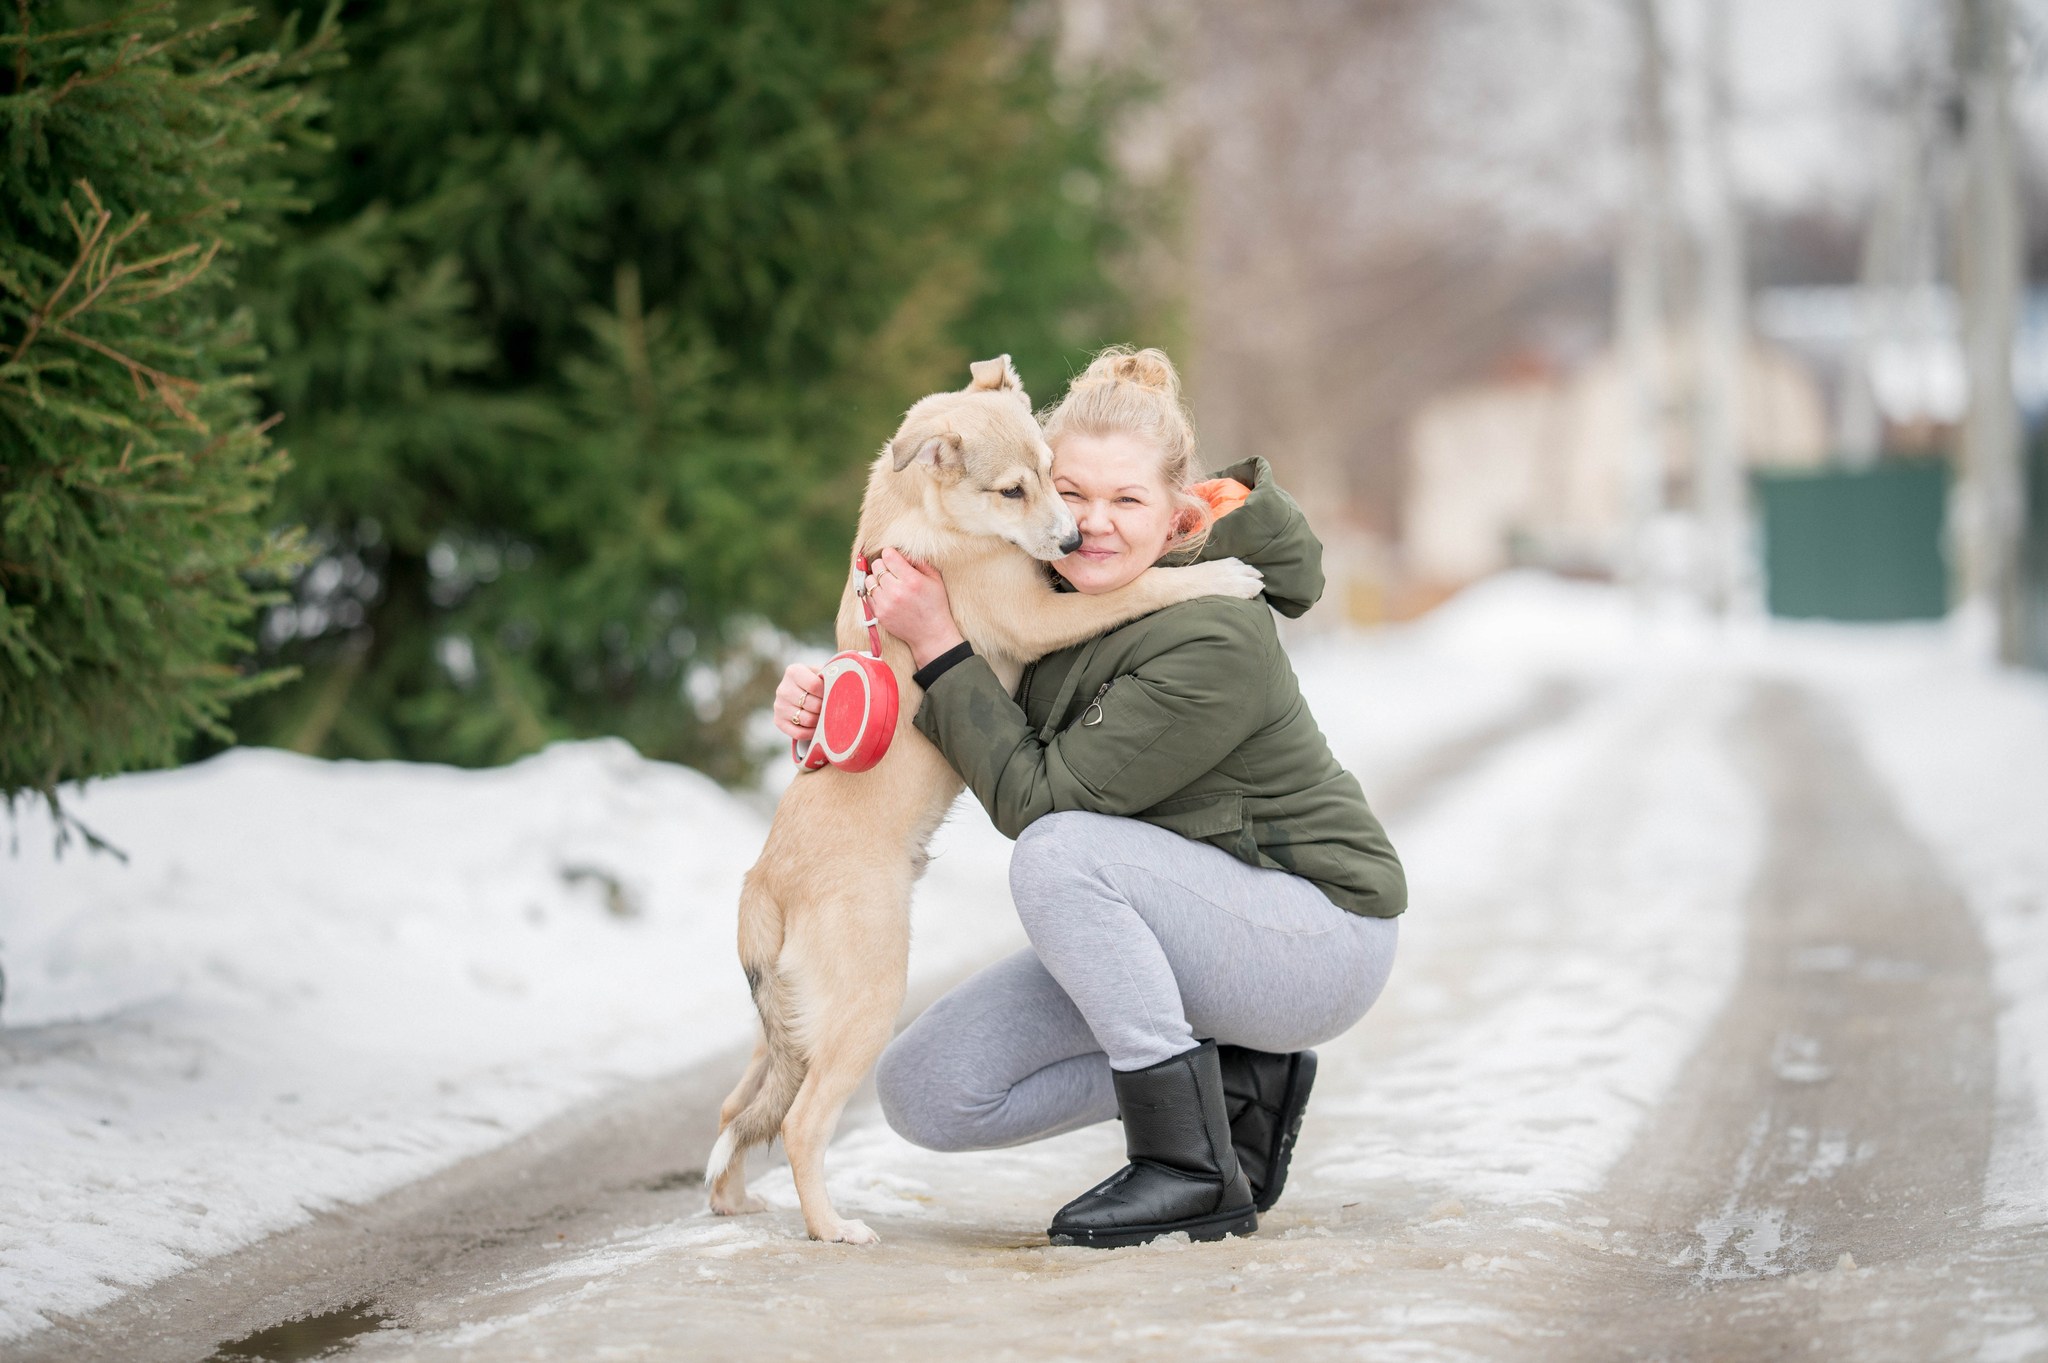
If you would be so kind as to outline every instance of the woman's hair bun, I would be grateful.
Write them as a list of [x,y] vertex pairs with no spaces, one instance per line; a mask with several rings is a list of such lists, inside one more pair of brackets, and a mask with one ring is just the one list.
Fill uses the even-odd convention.
[[1158,451],[1163,482],[1179,510],[1182,528],[1173,543],[1175,548],[1190,549],[1202,543],[1211,519],[1205,503],[1189,491],[1197,475],[1193,421],[1182,398],[1180,377],[1164,350],[1116,345],[1102,350],[1073,382],[1059,403],[1041,416],[1046,442],[1057,452],[1062,440],[1069,435],[1106,436],[1121,433],[1137,436]]
[[1113,383],[1130,383],[1150,392],[1165,395],[1177,400],[1180,395],[1180,378],[1169,357],[1159,348],[1134,349],[1128,346],[1116,345],[1104,349],[1092,360],[1087,369],[1072,385],[1077,388]]

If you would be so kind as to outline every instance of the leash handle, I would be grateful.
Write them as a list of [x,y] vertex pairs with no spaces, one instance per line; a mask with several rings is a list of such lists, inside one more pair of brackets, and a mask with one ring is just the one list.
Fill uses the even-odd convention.
[[856,587],[856,595],[861,601],[865,624],[870,637],[870,652],[872,657],[881,658],[881,645],[878,624],[874,614],[866,581],[869,571],[869,560],[865,554],[856,554],[855,565],[860,578],[860,585]]

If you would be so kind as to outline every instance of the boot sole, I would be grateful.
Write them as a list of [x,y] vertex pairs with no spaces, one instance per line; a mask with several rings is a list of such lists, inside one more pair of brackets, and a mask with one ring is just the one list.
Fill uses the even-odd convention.
[[1285,1186],[1293,1151],[1305,1113],[1305,1108],[1317,1073],[1317,1057],[1313,1050],[1296,1053],[1281,1111],[1291,1114],[1269,1161],[1266,1185],[1255,1199],[1254,1210],[1262,1214],[1268,1212],[1277,1203]]
[[1195,1242],[1217,1241],[1233,1235],[1251,1235],[1258,1229],[1257,1213],[1252,1207],[1192,1220],[1161,1224],[1097,1229],[1053,1227],[1047,1232],[1052,1245],[1111,1248],[1141,1245],[1168,1235],[1184,1232]]

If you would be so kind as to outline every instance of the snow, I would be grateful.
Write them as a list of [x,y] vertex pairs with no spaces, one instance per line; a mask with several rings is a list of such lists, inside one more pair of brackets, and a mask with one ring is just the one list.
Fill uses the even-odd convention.
[[1394,835],[1410,870],[1411,902],[1422,907],[1403,928],[1402,992],[1388,1001],[1411,1017],[1400,1043],[1351,1078],[1349,1093],[1322,1108],[1333,1117],[1377,1115],[1355,1139],[1324,1144],[1311,1174],[1325,1182],[1360,1188],[1389,1179],[1496,1202],[1558,1204],[1564,1193],[1592,1191],[1628,1144],[1728,995],[1741,961],[1741,903],[1759,858],[1762,831],[1755,803],[1715,741],[1740,693],[1729,684],[1651,677],[1505,754],[1488,772]]
[[48,827],[36,813],[18,821],[19,853],[0,888],[0,940],[9,972],[0,1148],[0,1338],[34,1329],[47,1311],[78,1312],[339,1203],[368,1198],[507,1139],[627,1076],[656,1074],[747,1037],[747,993],[731,960],[731,904],[766,827],[760,817],[695,772],[643,762],[622,742],[560,746],[501,771],[317,761],[271,750],[236,750],[194,767],[103,782],[66,798],[78,816],[129,856],[52,855]]
[[[194,767],[97,783],[66,802],[130,858],[51,853],[48,824],[25,811],[0,883],[0,957],[8,971],[0,1097],[0,1339],[15,1337],[342,1204],[360,1202],[492,1147],[620,1083],[674,1071],[744,1042],[754,1021],[732,952],[735,895],[767,829],[755,803],[612,741],[562,745],[495,772],[326,761],[241,749]],[[1635,1136],[1725,1002],[1740,965],[1744,898],[1763,845],[1760,805],[1725,753],[1726,727],[1757,677],[1791,676],[1848,713],[1908,825],[1933,848],[1978,917],[1999,987],[2000,1119],[1990,1200],[2016,1225],[2048,1213],[2048,1153],[2039,1102],[2048,1080],[2048,682],[1984,664],[1963,629],[1713,626],[1675,607],[1642,614],[1615,590],[1516,573],[1482,584],[1412,627],[1292,640],[1305,692],[1339,755],[1373,792],[1396,789],[1450,745],[1488,731],[1503,740],[1417,799],[1384,804],[1414,892],[1393,984],[1365,1024],[1326,1051],[1314,1129],[1295,1176],[1315,1196],[1411,1196],[1416,1242],[1492,1209],[1570,1245],[1606,1242],[1571,1219]],[[1029,1234],[1082,1169],[1113,1169],[1121,1144],[1114,1124],[1016,1150],[936,1156],[854,1116],[827,1165],[842,1214]],[[1006,889],[1007,844],[968,801],[945,827],[914,911],[913,986],[942,983],[1022,942]],[[525,1282],[533,1330],[587,1284],[682,1262],[708,1277],[730,1256],[807,1253],[785,1169],[757,1185],[777,1214],[633,1228]],[[1516,732],[1546,694],[1577,704]],[[1495,1253],[1472,1272],[1520,1267]]]

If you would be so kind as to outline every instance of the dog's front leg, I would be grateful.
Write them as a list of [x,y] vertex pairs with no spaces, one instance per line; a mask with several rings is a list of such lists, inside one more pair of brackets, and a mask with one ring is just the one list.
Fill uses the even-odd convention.
[[1042,589],[1026,597],[985,595],[980,598],[1002,601],[1000,617],[977,621],[962,631],[978,644],[1020,660],[1030,660],[1085,641],[1166,606],[1211,595],[1251,600],[1263,589],[1263,576],[1257,569],[1232,557],[1178,568],[1150,568],[1121,588],[1101,594],[1062,593]]
[[831,1204],[824,1172],[824,1157],[843,1108],[886,1046],[896,1012],[892,1007],[884,1017],[877,1008],[870,1016],[882,1017],[881,1027],[855,1025],[839,1030],[813,1053],[804,1081],[781,1129],[807,1232],[812,1239],[856,1245],[878,1243],[880,1236],[861,1221],[841,1218]]

